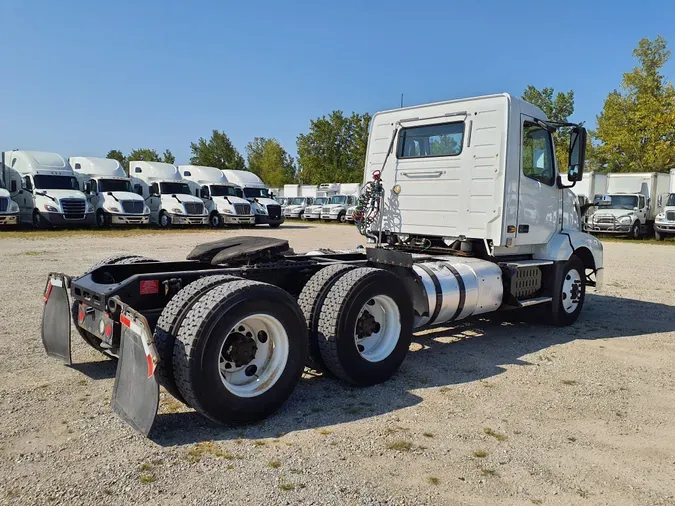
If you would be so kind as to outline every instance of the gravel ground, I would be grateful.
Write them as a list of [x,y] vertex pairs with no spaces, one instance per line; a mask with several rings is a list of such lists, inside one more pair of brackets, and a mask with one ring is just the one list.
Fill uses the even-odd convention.
[[[80,273],[97,260],[114,252],[132,252],[167,260],[182,259],[194,245],[223,236],[219,232],[170,233],[122,237],[75,235],[64,243],[64,234],[0,238],[3,262],[0,281],[0,504],[348,504],[352,505],[491,504],[675,504],[675,309],[674,305],[675,247],[613,242],[605,244],[605,292],[590,296],[578,324],[562,329],[512,321],[480,320],[415,336],[408,359],[394,379],[375,387],[357,390],[333,379],[307,375],[282,411],[260,424],[236,428],[214,426],[164,393],[152,439],[141,438],[113,414],[109,407],[115,366],[74,336],[72,368],[44,356],[39,337],[42,292],[48,271]],[[353,227],[288,224],[277,230],[257,229],[250,234],[286,237],[297,252],[323,246],[350,249],[361,241]]]

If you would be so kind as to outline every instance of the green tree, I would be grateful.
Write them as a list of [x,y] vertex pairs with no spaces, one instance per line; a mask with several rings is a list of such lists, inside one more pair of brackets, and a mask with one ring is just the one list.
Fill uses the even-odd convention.
[[166,163],[174,164],[175,162],[175,157],[169,149],[165,149],[162,156],[162,161]]
[[[523,93],[522,98],[542,110],[550,121],[559,122],[569,122],[569,117],[574,113],[574,91],[562,92],[555,93],[554,89],[549,87],[545,87],[540,90],[529,84]],[[554,139],[559,170],[564,173],[567,168],[570,138],[569,129],[565,128],[559,128],[554,135]]]
[[213,130],[211,137],[208,141],[201,137],[196,143],[191,143],[191,149],[192,153],[191,164],[214,167],[221,169],[245,170],[245,162],[243,157],[234,146],[226,134],[217,130]]
[[154,149],[144,148],[140,148],[131,151],[127,157],[127,160],[132,161],[148,161],[161,162],[162,160],[159,155]]
[[605,100],[603,110],[597,118],[597,129],[593,134],[600,141],[595,150],[598,163],[607,171],[614,172],[666,171],[675,165],[675,87],[662,75],[661,70],[670,58],[671,52],[667,46],[667,42],[661,35],[654,40],[647,38],[641,39],[632,53],[639,65],[623,75],[621,89],[612,91]]
[[310,122],[310,131],[306,134],[300,134],[297,139],[298,161],[299,168],[298,181],[307,184],[319,184],[329,182],[361,182],[363,178],[368,136],[368,130],[371,118],[369,114],[352,113],[350,117],[345,117],[342,111],[333,111],[328,117],[324,116]]
[[293,158],[287,153],[276,139],[271,138],[256,137],[253,141],[247,144],[246,149],[247,155],[248,169],[256,174],[268,185],[274,187],[279,187],[294,182],[295,178],[295,166]]

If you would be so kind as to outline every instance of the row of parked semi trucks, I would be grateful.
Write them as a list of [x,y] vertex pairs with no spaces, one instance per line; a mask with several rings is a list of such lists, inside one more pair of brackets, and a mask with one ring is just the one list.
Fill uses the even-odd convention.
[[[209,225],[216,227],[227,225],[253,226],[257,224],[266,224],[274,228],[281,225],[285,218],[281,205],[259,177],[248,171],[228,170],[192,165],[174,165],[160,162],[130,161],[128,175],[117,160],[91,157],[71,157],[67,159],[55,153],[16,150],[2,153],[2,164],[0,168],[0,226],[13,227],[32,225],[37,228],[67,226],[156,225],[164,228],[173,225]],[[315,191],[316,203],[325,203],[316,213],[317,218],[323,218],[322,213],[328,218],[341,219],[345,214],[338,212],[331,214],[331,210],[356,201],[354,195],[339,196],[340,185],[328,185],[327,190]],[[358,192],[358,184],[348,190]]]
[[361,187],[360,183],[326,183],[319,185],[286,184],[283,188],[272,188],[277,200],[281,203],[284,217],[289,218],[301,219],[309,221],[316,220],[344,222],[353,222],[354,212],[356,208]]
[[584,174],[582,179],[572,190],[577,196],[581,209],[586,209],[582,217],[582,226],[585,231],[593,233],[601,233],[630,236],[636,239],[653,234],[656,239],[662,240],[669,235],[675,235],[675,168],[668,173],[647,172],[641,173],[614,173],[604,174],[592,172]]

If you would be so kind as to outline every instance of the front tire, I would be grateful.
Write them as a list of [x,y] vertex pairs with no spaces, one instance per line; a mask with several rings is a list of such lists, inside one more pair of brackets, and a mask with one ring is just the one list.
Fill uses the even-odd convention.
[[271,223],[268,225],[272,228],[279,228],[281,224],[279,223]]
[[585,299],[585,284],[584,280],[585,270],[585,266],[579,257],[572,255],[565,265],[563,271],[560,282],[556,288],[558,301],[556,306],[552,308],[552,321],[555,326],[568,326],[574,323],[578,318],[582,310]]
[[212,213],[209,219],[209,222],[212,228],[222,228],[224,224],[223,218],[217,213]]
[[408,292],[400,278],[388,271],[372,268],[358,268],[345,274],[332,286],[321,308],[318,329],[318,342],[322,358],[330,371],[337,376],[351,383],[361,386],[373,385],[389,379],[398,369],[406,356],[412,339],[413,321],[413,309]]
[[165,229],[170,227],[171,225],[171,219],[169,215],[166,212],[162,211],[159,215],[158,220],[160,228],[164,228]]
[[33,211],[33,216],[32,223],[34,228],[39,230],[40,229],[46,228],[46,221],[38,210]]
[[640,223],[636,221],[632,226],[631,229],[630,234],[632,239],[636,240],[640,239],[642,234],[641,231]]
[[108,220],[106,214],[101,210],[99,210],[96,214],[96,224],[99,228],[103,228],[108,226]]
[[338,221],[340,223],[345,223],[346,221],[346,213],[347,212],[343,211],[339,213],[337,222]]
[[179,391],[188,404],[204,416],[221,423],[247,423],[265,418],[281,407],[292,393],[302,374],[307,354],[307,333],[304,319],[296,302],[288,293],[272,285],[242,279],[215,287],[203,295],[186,315],[176,337],[173,360],[174,377]]
[[656,230],[654,230],[654,235],[656,240],[660,241],[664,241],[666,236],[665,234],[660,232]]

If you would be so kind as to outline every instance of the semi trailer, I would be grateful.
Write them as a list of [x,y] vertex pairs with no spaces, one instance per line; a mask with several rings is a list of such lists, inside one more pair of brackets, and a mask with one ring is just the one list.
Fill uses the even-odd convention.
[[669,183],[669,191],[667,195],[660,195],[656,198],[660,199],[659,207],[663,206],[658,215],[656,215],[654,225],[654,235],[657,240],[663,240],[668,236],[675,235],[675,169],[671,169],[669,173],[670,178]]
[[163,162],[129,161],[129,172],[139,193],[145,200],[150,211],[150,222],[166,229],[172,225],[207,225],[209,216],[206,209],[200,197],[192,195],[187,181],[183,180],[181,175],[176,166]]
[[188,183],[195,196],[201,198],[209,216],[209,222],[213,228],[217,228],[227,225],[255,225],[255,217],[252,212],[250,203],[243,196],[242,188],[229,182],[221,170],[217,168],[191,165],[179,165],[178,169],[182,176]]
[[20,222],[31,224],[36,228],[92,225],[94,221],[94,208],[87,200],[85,194],[80,190],[78,181],[68,161],[56,153],[18,150],[5,152],[3,158],[3,168],[9,185],[18,189],[11,194],[20,209]]
[[94,208],[97,226],[102,227],[113,225],[148,225],[150,220],[150,210],[142,196],[135,192],[130,179],[122,167],[119,161],[113,159],[90,157],[70,157],[69,162],[79,182],[81,190],[87,195],[87,199]]
[[[149,434],[158,408],[160,386],[207,418],[224,423],[245,423],[263,419],[285,404],[308,364],[353,385],[368,386],[388,380],[399,368],[407,354],[414,331],[494,312],[529,308],[551,325],[572,325],[584,306],[586,287],[601,288],[604,257],[599,239],[582,232],[571,188],[583,175],[586,132],[581,125],[549,122],[541,110],[517,98],[504,94],[443,102],[376,113],[369,137],[363,189],[356,211],[359,228],[369,247],[349,251],[318,249],[307,254],[292,253],[286,240],[260,237],[236,237],[197,246],[184,261],[164,262],[129,254],[106,258],[78,277],[50,272],[44,295],[42,342],[48,355],[71,363],[71,322],[86,343],[118,361],[111,408],[140,433]],[[569,160],[556,160],[552,133],[561,126],[571,129]]]

